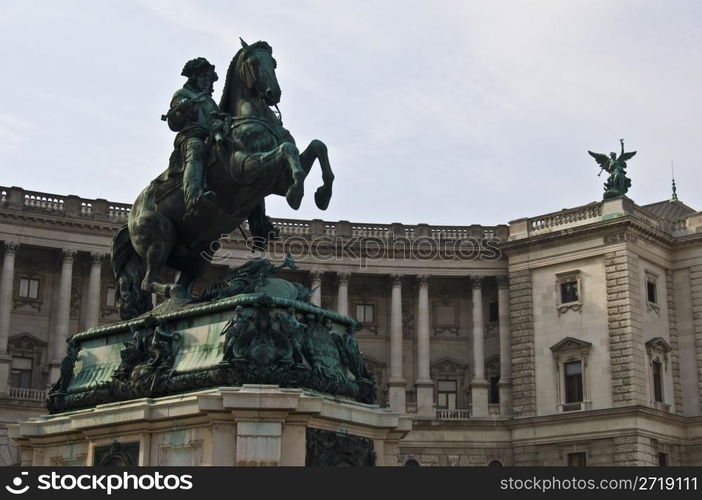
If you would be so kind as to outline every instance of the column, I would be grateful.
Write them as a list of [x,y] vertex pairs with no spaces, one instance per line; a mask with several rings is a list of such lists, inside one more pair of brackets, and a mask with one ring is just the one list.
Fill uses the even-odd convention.
[[89,278],[88,295],[87,299],[88,303],[87,307],[85,323],[84,325],[86,329],[98,326],[101,292],[101,280],[102,262],[105,255],[98,253],[91,253],[91,266]]
[[59,376],[59,365],[66,352],[66,340],[68,336],[70,316],[70,304],[72,280],[73,262],[77,251],[64,249],[62,252],[62,265],[59,286],[59,290],[58,305],[56,313],[56,326],[54,336],[52,340],[52,351],[50,369],[49,386],[57,381]]
[[15,255],[18,244],[15,242],[4,242],[4,251],[2,273],[0,277],[0,394],[5,394],[9,393],[10,372],[11,358],[8,354],[8,341],[10,333],[10,322],[13,298]]
[[500,347],[500,379],[499,383],[500,415],[505,416],[510,416],[512,412],[511,353],[511,344],[509,318],[509,280],[507,275],[497,276],[498,296],[499,345]]
[[312,294],[310,299],[310,303],[314,305],[319,307],[321,306],[322,288],[322,272],[319,270],[311,270],[311,286]]
[[338,283],[337,304],[337,312],[343,315],[348,316],[348,282],[350,277],[350,273],[346,272],[337,272]]
[[418,275],[418,282],[419,286],[418,297],[417,332],[417,340],[418,358],[416,388],[417,394],[417,412],[418,416],[434,417],[434,396],[433,392],[434,386],[430,376],[430,342],[429,309],[428,287],[429,275]]
[[472,406],[471,416],[478,417],[487,417],[489,413],[488,408],[488,384],[485,378],[484,367],[484,327],[482,293],[482,287],[484,283],[484,276],[472,276],[471,281],[472,290],[473,342],[472,346],[473,354],[473,378],[471,382]]
[[390,408],[393,412],[401,414],[406,413],[406,383],[403,372],[403,342],[402,319],[402,275],[396,274],[391,276],[391,306],[390,339],[390,364],[389,395]]

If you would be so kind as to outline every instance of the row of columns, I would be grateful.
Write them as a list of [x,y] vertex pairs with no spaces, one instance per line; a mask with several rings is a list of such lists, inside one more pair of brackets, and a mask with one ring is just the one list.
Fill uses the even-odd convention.
[[[49,380],[50,384],[58,379],[60,362],[66,351],[66,341],[70,332],[70,309],[74,262],[77,252],[72,249],[62,249],[62,259],[58,289],[58,298],[56,302],[54,329],[49,339],[49,363],[50,371]],[[10,367],[11,359],[8,352],[8,342],[11,332],[11,321],[15,276],[15,257],[19,247],[18,243],[9,241],[4,243],[3,261],[2,271],[0,277],[0,393],[7,393],[9,387]],[[99,253],[91,253],[91,262],[88,285],[86,312],[83,324],[83,328],[91,328],[98,325],[100,306],[102,264],[105,256]]]
[[[417,331],[417,377],[415,381],[417,400],[417,415],[431,417],[434,413],[434,383],[431,378],[430,367],[429,275],[421,274],[417,276],[418,282]],[[488,399],[489,384],[485,376],[483,288],[486,276],[473,276],[470,278],[472,291],[472,316],[473,320],[472,343],[473,360],[471,385],[472,407],[471,415],[475,417],[485,417],[489,416]],[[390,407],[395,413],[406,413],[406,390],[407,382],[404,377],[403,368],[402,295],[402,285],[403,275],[396,274],[391,276],[390,321],[390,365],[388,387],[388,395]],[[500,397],[500,415],[507,416],[511,415],[511,344],[509,324],[509,301],[508,280],[506,276],[497,276],[500,359],[500,380],[498,385]],[[350,274],[338,272],[337,311],[348,316],[348,285]],[[322,273],[316,269],[312,274],[312,303],[319,306],[321,302]]]

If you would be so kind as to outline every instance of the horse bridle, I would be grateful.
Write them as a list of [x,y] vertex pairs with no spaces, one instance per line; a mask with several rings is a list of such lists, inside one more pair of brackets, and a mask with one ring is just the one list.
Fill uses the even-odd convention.
[[[253,55],[249,55],[249,51],[245,49],[244,53],[245,57],[243,62],[245,75],[245,83],[248,88],[255,89],[258,82],[257,72],[254,71],[252,65],[249,61],[255,58]],[[277,116],[276,117],[279,123],[282,125],[282,113],[279,109],[278,105],[274,104]],[[262,93],[258,90],[257,96],[266,106],[270,108],[270,105],[267,104]]]

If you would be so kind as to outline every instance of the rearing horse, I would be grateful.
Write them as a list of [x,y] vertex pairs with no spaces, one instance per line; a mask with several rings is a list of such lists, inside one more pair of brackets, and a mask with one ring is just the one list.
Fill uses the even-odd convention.
[[[151,309],[151,294],[156,293],[168,297],[190,297],[194,282],[204,274],[211,262],[202,256],[222,234],[230,233],[247,219],[252,235],[265,245],[274,228],[265,214],[265,197],[272,194],[285,196],[292,209],[299,209],[304,193],[304,181],[315,160],[319,160],[323,182],[314,195],[316,204],[322,210],[327,208],[331,195],[334,176],[329,163],[326,146],[320,140],[313,140],[301,154],[298,150],[293,137],[270,108],[280,101],[281,92],[275,72],[276,64],[270,45],[261,41],[248,45],[242,40],[242,47],[230,62],[220,105],[221,111],[230,115],[223,145],[216,155],[213,150],[206,172],[207,186],[217,194],[213,205],[184,220],[185,208],[182,192],[177,183],[163,182],[171,174],[163,173],[139,194],[128,217],[128,224],[120,229],[113,241],[112,264],[119,292],[119,308],[122,319],[130,319]],[[181,271],[177,283],[162,283],[161,274],[165,266]]]

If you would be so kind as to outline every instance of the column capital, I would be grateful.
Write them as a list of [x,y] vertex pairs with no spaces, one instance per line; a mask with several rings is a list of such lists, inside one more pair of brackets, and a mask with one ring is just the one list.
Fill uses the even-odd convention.
[[504,289],[509,288],[509,276],[507,275],[500,275],[496,276],[497,285],[499,289]]
[[90,255],[90,260],[93,267],[97,267],[102,265],[103,261],[107,256],[108,255],[98,252],[91,252]]
[[67,263],[71,262],[72,263],[77,253],[77,251],[73,249],[62,249],[62,259],[63,263]]
[[485,282],[485,276],[479,275],[472,275],[474,276],[470,276],[471,287],[475,289],[476,288],[482,288]]
[[404,275],[398,273],[394,273],[389,275],[389,280],[392,286],[395,287],[402,286],[402,281],[404,277]]
[[323,273],[324,272],[318,269],[311,269],[313,270],[309,271],[312,281],[321,281]]
[[5,253],[5,255],[11,254],[15,254],[20,245],[18,242],[14,241],[5,241],[3,245]]
[[429,284],[429,280],[432,276],[429,274],[418,274],[417,276],[417,280],[420,287],[427,287]]
[[338,272],[336,273],[339,284],[348,284],[349,279],[350,279],[351,274],[352,273],[344,271],[346,272]]

